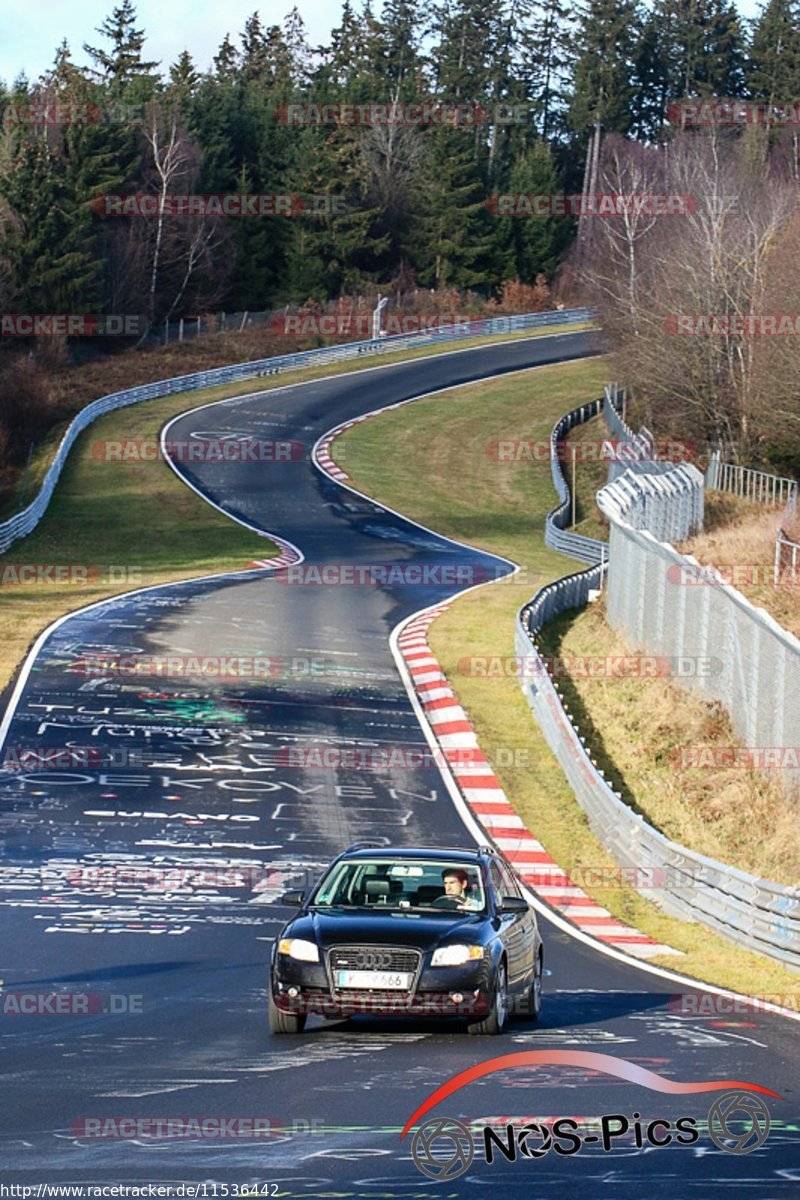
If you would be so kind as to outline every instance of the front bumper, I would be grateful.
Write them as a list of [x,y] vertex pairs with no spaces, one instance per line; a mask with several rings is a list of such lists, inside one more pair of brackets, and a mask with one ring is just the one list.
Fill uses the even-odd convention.
[[322,964],[304,964],[279,954],[272,981],[272,991],[275,1004],[281,1011],[298,1015],[317,1014],[332,1017],[371,1014],[383,1016],[444,1017],[480,1017],[488,1012],[492,1001],[489,965],[485,959],[459,967],[423,968],[412,991],[354,989],[344,990],[332,988]]

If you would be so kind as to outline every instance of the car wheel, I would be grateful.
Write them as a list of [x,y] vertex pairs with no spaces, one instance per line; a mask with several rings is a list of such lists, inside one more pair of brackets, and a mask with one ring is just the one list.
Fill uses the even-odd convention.
[[505,964],[501,962],[496,974],[489,1012],[483,1020],[468,1025],[469,1033],[475,1035],[494,1035],[502,1033],[506,1027],[508,1019],[508,1001],[507,978]]
[[537,955],[535,973],[529,996],[526,1017],[532,1021],[538,1021],[541,1011],[543,979],[543,957],[540,949]]
[[271,986],[269,992],[268,1010],[269,1026],[270,1032],[277,1035],[301,1033],[304,1029],[307,1019],[305,1014],[295,1014],[287,1013],[278,1008],[274,1001]]

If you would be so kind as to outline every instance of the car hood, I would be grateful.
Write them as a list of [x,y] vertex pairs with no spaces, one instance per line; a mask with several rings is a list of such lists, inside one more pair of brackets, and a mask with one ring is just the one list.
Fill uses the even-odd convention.
[[382,913],[360,910],[356,912],[341,909],[331,913],[311,912],[297,916],[286,931],[289,936],[307,938],[322,946],[329,946],[351,942],[365,945],[376,944],[430,948],[444,942],[479,939],[479,929],[487,917],[479,914],[467,914],[459,917],[435,915],[412,915],[405,913]]

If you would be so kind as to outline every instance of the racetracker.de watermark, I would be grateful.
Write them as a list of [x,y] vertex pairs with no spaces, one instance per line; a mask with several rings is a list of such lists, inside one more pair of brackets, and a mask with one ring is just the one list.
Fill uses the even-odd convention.
[[162,443],[155,439],[107,439],[95,441],[91,448],[91,457],[96,461],[136,463],[146,461],[167,460],[177,462],[296,462],[305,460],[306,445],[295,440],[221,435],[217,437],[205,436],[193,436],[185,441],[169,441]]
[[[270,330],[282,336],[348,336],[371,338],[373,333],[373,317],[371,313],[332,313],[328,314],[299,313],[295,314],[278,314],[270,320]],[[452,312],[439,312],[416,314],[389,314],[381,317],[380,336],[394,336],[448,328],[454,332],[465,333],[482,323],[480,318]]]
[[687,125],[710,126],[738,126],[750,124],[770,126],[800,126],[800,102],[764,102],[726,99],[710,97],[703,99],[689,99],[672,102],[667,108],[667,118],[670,123],[683,127]]
[[648,217],[690,215],[697,210],[697,199],[694,195],[672,194],[615,194],[611,193],[547,194],[507,193],[490,195],[484,204],[490,213],[499,217],[567,216],[611,216],[640,215]]
[[6,103],[0,109],[0,125],[40,125],[51,126],[74,125],[127,124],[143,120],[146,111],[142,105],[81,103],[72,101],[33,101],[20,103]]
[[64,585],[83,586],[90,584],[114,585],[142,582],[142,567],[138,565],[102,565],[78,563],[26,563],[0,562],[0,587],[27,586],[60,586]]
[[457,670],[459,674],[473,678],[499,678],[534,679],[546,676],[553,678],[686,678],[713,677],[723,673],[722,660],[708,656],[613,655],[531,655],[519,656],[475,655],[459,659]]
[[663,324],[664,331],[670,335],[702,337],[743,336],[751,337],[774,336],[800,336],[800,313],[767,313],[731,314],[722,313],[694,314],[675,314],[666,317]]
[[291,126],[434,126],[467,127],[489,125],[527,124],[531,121],[532,107],[527,104],[496,104],[487,109],[478,103],[437,101],[413,102],[386,102],[374,100],[357,103],[334,103],[302,102],[280,105],[273,111],[276,123]]
[[795,1012],[800,1012],[800,992],[786,993],[765,993],[754,996],[722,995],[707,993],[688,992],[670,996],[666,1004],[670,1012],[686,1016],[747,1016],[770,1010],[770,1006],[785,1008]]
[[121,994],[74,991],[51,992],[40,990],[1,990],[0,995],[0,1012],[4,1016],[24,1017],[29,1016],[84,1016],[129,1014],[138,1015],[144,1011],[144,994]]
[[286,586],[313,586],[336,587],[367,586],[456,586],[464,588],[493,580],[498,577],[495,572],[484,566],[466,563],[351,563],[304,564],[289,565],[275,577],[276,581]]
[[699,444],[691,441],[664,438],[652,440],[647,449],[638,442],[608,437],[570,442],[564,439],[519,439],[511,438],[493,439],[485,445],[485,455],[493,461],[504,462],[579,462],[635,462],[649,461],[696,462],[700,449]]
[[81,1117],[72,1122],[71,1132],[74,1137],[85,1138],[135,1140],[192,1139],[241,1139],[250,1141],[294,1134],[314,1134],[324,1129],[324,1120],[296,1117],[291,1119],[273,1116],[232,1116],[201,1115],[164,1117],[140,1116],[114,1117]]
[[749,747],[745,746],[679,746],[670,748],[668,755],[671,766],[676,770],[697,769],[720,770],[724,769],[761,770],[797,770],[800,766],[800,746]]
[[43,868],[42,883],[51,885],[68,884],[71,888],[92,891],[141,889],[161,893],[185,893],[223,889],[250,889],[260,892],[267,890],[283,891],[290,886],[306,888],[317,879],[318,872],[288,868],[280,869],[257,863],[223,867],[206,864],[158,867],[153,865],[123,864],[100,865],[68,865]]
[[310,195],[294,193],[266,194],[145,194],[105,195],[93,199],[91,206],[97,216],[152,217],[160,215],[184,217],[263,217],[267,216],[296,217],[305,215],[340,216],[349,211],[344,197],[325,195]]
[[[79,655],[69,665],[69,670],[79,674],[95,676],[183,679],[187,678],[230,679],[362,679],[369,673],[363,667],[296,656],[287,658],[278,655],[256,654],[195,654],[175,655],[122,654],[110,652]],[[149,693],[145,695],[151,699],[176,699],[172,693]],[[130,750],[131,761],[139,751]]]
[[69,337],[106,336],[126,337],[142,336],[150,326],[147,318],[141,315],[125,314],[63,314],[5,313],[0,315],[0,336],[7,337],[54,336]]
[[794,588],[800,586],[800,573],[795,569],[788,566],[784,567],[773,564],[726,564],[710,566],[687,563],[676,563],[667,567],[667,579],[669,583],[679,586],[715,586],[726,585],[738,588],[746,586],[762,586]]
[[[411,770],[428,767],[457,769],[467,773],[470,767],[485,768],[487,760],[482,751],[471,746],[456,746],[446,750],[420,745],[400,745],[358,746],[342,745],[282,746],[275,754],[276,766],[299,768],[373,770],[384,772],[391,770]],[[533,767],[534,758],[530,751],[509,746],[495,746],[492,751],[492,761],[499,767]]]

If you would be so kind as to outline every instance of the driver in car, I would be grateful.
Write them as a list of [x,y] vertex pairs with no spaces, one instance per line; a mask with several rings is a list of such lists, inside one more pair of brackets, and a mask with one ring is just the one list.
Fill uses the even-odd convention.
[[436,899],[433,903],[435,907],[457,909],[466,911],[477,910],[480,906],[478,901],[467,896],[467,891],[469,884],[468,873],[461,868],[447,869],[443,874],[444,894]]

